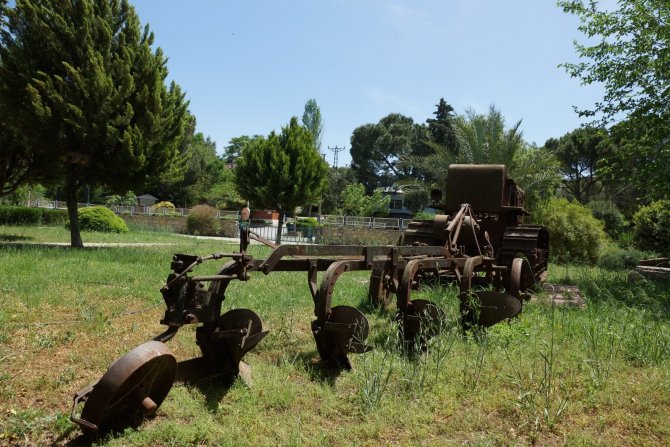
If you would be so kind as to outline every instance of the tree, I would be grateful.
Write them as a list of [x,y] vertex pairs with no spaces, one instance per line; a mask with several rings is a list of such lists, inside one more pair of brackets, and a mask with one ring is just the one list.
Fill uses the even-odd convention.
[[254,139],[263,138],[259,135],[250,136],[242,135],[242,136],[231,138],[228,144],[225,148],[224,152],[223,157],[226,163],[234,163],[241,154],[243,149]]
[[431,141],[437,144],[445,147],[455,154],[458,152],[458,142],[456,132],[454,126],[455,115],[453,107],[446,102],[442,97],[436,106],[437,110],[434,112],[435,118],[430,118],[426,120],[431,137]]
[[[670,168],[670,3],[666,0],[620,0],[607,10],[594,0],[562,0],[557,3],[565,12],[577,16],[581,23],[579,29],[591,40],[586,44],[575,43],[576,51],[582,62],[562,64],[569,74],[580,79],[583,84],[601,84],[605,89],[604,97],[590,109],[579,111],[580,115],[598,118],[602,125],[620,121],[612,130],[615,137],[624,142],[610,172],[645,188],[648,198],[670,196],[666,175]],[[627,169],[622,161],[633,159],[647,161],[642,164],[635,164],[634,169]]]
[[323,195],[322,208],[322,212],[325,214],[331,214],[341,207],[341,195],[345,188],[349,185],[356,182],[356,178],[350,167],[339,167],[337,168],[332,168],[328,170],[328,185]]
[[584,127],[570,132],[558,139],[548,139],[544,147],[552,153],[561,162],[562,182],[562,189],[583,204],[588,203],[594,193],[601,192],[603,185],[602,180],[597,171],[599,162],[608,156],[609,150],[608,135],[606,129],[590,127]]
[[82,247],[77,214],[77,193],[84,184],[104,184],[119,192],[137,188],[167,169],[183,147],[191,120],[181,88],[174,81],[168,88],[165,83],[167,75],[166,60],[160,48],[153,50],[153,35],[146,25],[142,31],[134,9],[127,1],[81,0],[55,3],[49,0],[18,0],[14,7],[6,9],[1,33],[0,62],[0,110],[11,110],[11,115],[3,118],[7,126],[24,139],[26,160],[37,157],[42,165],[31,170],[32,178],[53,184],[64,184],[73,247]]
[[286,215],[293,214],[296,206],[314,201],[320,197],[325,188],[328,167],[316,150],[311,132],[299,124],[297,117],[293,117],[288,125],[284,127],[279,135],[272,131],[268,137],[254,140],[244,148],[235,169],[237,185],[240,195],[251,202],[252,206],[274,209],[278,210],[280,215],[276,238],[277,243],[281,242],[282,225]]
[[440,189],[445,192],[448,170],[448,166],[453,163],[498,164],[506,164],[509,174],[526,192],[527,206],[531,206],[541,198],[548,197],[555,189],[560,179],[557,160],[549,153],[526,143],[520,130],[521,120],[514,124],[511,128],[507,128],[502,113],[492,105],[487,115],[478,114],[472,110],[468,110],[465,115],[455,117],[454,126],[458,140],[459,153],[455,153],[446,146],[430,142],[431,153],[425,156],[406,156],[401,159],[401,165],[411,166],[415,174],[410,178],[400,182],[404,190],[415,192],[423,191],[423,196],[428,197],[429,189]]
[[430,153],[424,141],[428,139],[425,126],[415,124],[412,118],[399,114],[392,113],[383,118],[376,124],[366,124],[355,129],[351,138],[351,150],[352,162],[351,167],[356,175],[359,182],[365,186],[366,190],[370,195],[376,188],[383,186],[391,186],[396,180],[409,177],[413,174],[412,167],[400,163],[402,158],[411,154],[422,155]]
[[305,105],[302,120],[303,126],[311,132],[314,146],[319,153],[320,153],[322,141],[323,123],[320,109],[315,99],[309,99]]
[[365,188],[362,184],[354,183],[346,186],[341,195],[341,206],[340,213],[345,215],[358,216],[387,216],[391,197],[383,194],[380,188],[376,189],[371,195],[366,195]]

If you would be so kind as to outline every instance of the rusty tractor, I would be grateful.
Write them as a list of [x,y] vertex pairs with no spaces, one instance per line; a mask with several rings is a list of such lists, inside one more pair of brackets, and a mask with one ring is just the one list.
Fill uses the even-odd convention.
[[[370,296],[375,304],[389,305],[395,293],[400,336],[406,346],[424,347],[430,338],[439,333],[444,315],[440,308],[430,301],[412,298],[411,294],[424,280],[456,281],[460,288],[462,323],[465,330],[477,326],[486,327],[517,315],[533,284],[541,280],[546,269],[548,235],[544,229],[520,225],[524,213],[522,191],[506,178],[504,166],[457,166],[450,167],[446,213],[432,221],[413,222],[405,237],[406,246],[351,246],[275,245],[252,232],[242,219],[248,219],[248,211],[242,214],[239,252],[214,254],[206,257],[175,253],[171,263],[171,272],[161,290],[167,309],[160,323],[168,327],[165,331],[116,360],[98,381],[75,394],[70,418],[89,434],[155,413],[174,383],[187,383],[213,377],[249,379],[249,366],[241,359],[267,335],[260,317],[250,309],[233,309],[222,313],[227,288],[231,281],[248,281],[254,271],[267,275],[275,272],[305,272],[314,307],[314,319],[310,327],[322,362],[340,369],[351,369],[348,353],[364,353],[373,348],[365,343],[370,329],[366,316],[355,307],[333,304],[333,290],[340,276],[349,271],[371,270]],[[181,326],[196,324],[196,341],[202,356],[178,362],[165,343],[174,337]],[[246,252],[252,238],[274,248],[266,259],[256,259]],[[198,275],[194,273],[201,263],[227,259],[214,275]]]

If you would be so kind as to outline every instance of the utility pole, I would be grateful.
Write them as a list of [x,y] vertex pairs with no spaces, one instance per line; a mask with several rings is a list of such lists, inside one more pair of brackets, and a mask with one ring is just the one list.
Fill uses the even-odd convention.
[[328,149],[334,152],[334,163],[333,165],[336,170],[338,167],[338,153],[344,150],[346,148],[344,147],[336,147],[338,146],[332,147],[328,146]]

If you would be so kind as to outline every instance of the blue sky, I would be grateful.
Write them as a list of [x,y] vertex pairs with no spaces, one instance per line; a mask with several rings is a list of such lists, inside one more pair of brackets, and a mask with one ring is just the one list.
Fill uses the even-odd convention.
[[349,147],[352,131],[361,124],[374,123],[389,113],[404,113],[420,123],[431,117],[441,96],[461,115],[468,107],[484,114],[491,103],[501,110],[510,126],[520,119],[526,140],[541,145],[550,137],[559,137],[582,124],[572,106],[588,107],[603,95],[598,87],[581,85],[557,65],[578,60],[572,42],[581,39],[577,19],[562,12],[552,0],[194,0],[132,0],[143,24],[149,23],[157,43],[167,55],[170,76],[186,90],[192,113],[198,118],[197,130],[215,139],[219,152],[234,136],[270,133],[288,123],[291,116],[302,117],[305,101],[314,97],[321,109],[324,125],[322,150],[331,164],[334,156],[327,146],[346,147],[339,155],[339,166],[350,163]]

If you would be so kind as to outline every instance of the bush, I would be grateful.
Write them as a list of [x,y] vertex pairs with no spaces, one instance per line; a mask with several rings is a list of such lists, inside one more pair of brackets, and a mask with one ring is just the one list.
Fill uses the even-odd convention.
[[40,225],[42,221],[43,208],[35,208],[15,206],[0,206],[0,224],[5,225]]
[[561,261],[584,262],[596,262],[603,246],[608,239],[602,222],[595,218],[588,208],[576,202],[570,202],[564,198],[553,198],[544,204],[537,207],[532,219],[534,224],[546,227],[549,233],[551,255]]
[[662,253],[664,255],[670,255],[670,200],[660,200],[640,208],[633,217],[634,231],[634,240],[639,248]]
[[153,207],[153,212],[157,214],[158,214],[164,211],[168,213],[174,213],[176,209],[175,205],[172,203],[168,201],[163,201],[156,203]]
[[612,201],[604,200],[595,200],[597,201],[592,201],[587,204],[596,218],[604,222],[605,226],[605,231],[611,238],[616,239],[626,230],[629,224],[623,215]]
[[186,224],[187,233],[195,235],[205,235],[214,236],[219,234],[220,226],[217,217],[217,210],[211,206],[205,205],[198,205],[191,209],[187,217]]
[[614,245],[613,247],[604,251],[598,263],[599,266],[612,270],[633,269],[639,262],[641,260],[652,256],[651,254],[632,248],[620,248]]
[[65,225],[68,220],[68,214],[67,210],[57,209],[43,209],[42,214],[42,224],[46,226],[60,226]]
[[[128,232],[128,228],[125,222],[112,211],[106,207],[100,206],[81,208],[78,211],[79,226],[81,231],[89,231],[123,233]],[[70,223],[68,219],[65,225],[66,229],[70,229]]]

